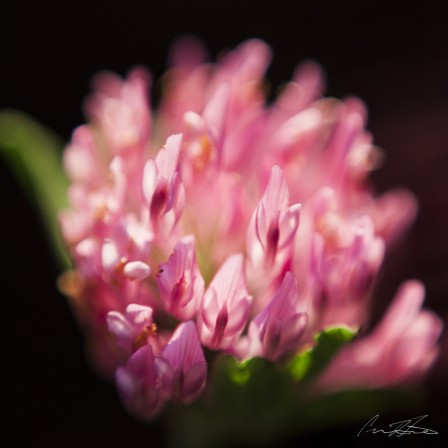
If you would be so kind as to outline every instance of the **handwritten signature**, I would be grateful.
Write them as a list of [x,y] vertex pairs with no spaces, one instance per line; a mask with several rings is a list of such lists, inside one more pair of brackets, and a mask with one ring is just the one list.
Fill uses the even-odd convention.
[[382,429],[377,429],[373,427],[373,426],[379,417],[379,415],[374,415],[361,429],[357,434],[358,438],[361,434],[371,433],[374,434],[381,433],[386,434],[390,437],[394,436],[401,437],[405,435],[418,434],[436,435],[439,433],[433,430],[417,426],[416,425],[421,421],[429,415],[424,415],[401,421],[389,424],[389,427],[392,428],[389,432]]

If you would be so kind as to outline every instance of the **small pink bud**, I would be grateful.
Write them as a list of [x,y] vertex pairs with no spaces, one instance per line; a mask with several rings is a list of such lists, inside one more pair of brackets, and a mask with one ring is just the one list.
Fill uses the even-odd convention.
[[133,280],[142,280],[149,276],[151,271],[149,266],[145,263],[140,261],[132,261],[125,264],[123,271],[125,276]]

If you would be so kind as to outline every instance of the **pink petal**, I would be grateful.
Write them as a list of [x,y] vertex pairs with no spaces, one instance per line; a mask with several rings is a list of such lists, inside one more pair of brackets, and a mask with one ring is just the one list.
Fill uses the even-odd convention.
[[112,271],[117,265],[120,259],[120,256],[118,248],[115,242],[111,240],[105,240],[102,247],[101,254],[101,259],[103,267],[106,271]]
[[299,342],[303,335],[305,331],[308,321],[308,317],[306,313],[297,313],[289,318],[283,322],[281,338],[280,345],[284,355],[285,352],[294,348],[299,349]]
[[206,361],[205,360],[194,322],[189,321],[179,325],[164,350],[162,355],[172,366],[174,370],[181,366],[186,370],[198,362]]
[[225,332],[226,337],[231,337],[238,333],[241,333],[249,317],[250,311],[250,306],[252,301],[250,296],[241,299],[236,306],[232,307],[232,312],[230,313],[226,327]]
[[117,368],[116,375],[116,383],[118,391],[124,404],[128,411],[136,416],[145,420],[151,420],[159,410],[162,403],[157,382],[153,353],[150,345],[146,345],[135,352],[131,357],[125,367]]
[[392,338],[402,333],[413,321],[417,317],[423,303],[425,293],[423,285],[419,282],[414,280],[410,280],[403,284],[400,288],[381,323],[376,329],[375,334],[379,335],[387,339]]
[[225,302],[229,302],[233,303],[233,301],[247,296],[248,295],[245,284],[243,269],[243,256],[239,254],[229,257],[219,270],[213,279],[206,293],[207,298],[209,290],[213,291],[217,298],[219,304],[221,305]]
[[143,186],[143,190],[144,196],[147,202],[150,203],[156,187],[157,183],[157,167],[155,161],[150,158],[145,164],[143,172],[143,180],[142,182]]
[[205,387],[206,380],[207,376],[207,365],[205,361],[195,364],[186,371],[184,376],[182,394],[184,403],[189,403],[195,400],[202,392]]
[[278,244],[279,250],[284,248],[288,246],[292,241],[295,235],[299,225],[300,219],[301,204],[295,204],[289,208],[282,218],[279,224],[279,230],[280,238]]
[[176,170],[181,146],[182,142],[182,134],[177,134],[171,136],[167,139],[165,147],[160,150],[155,160],[157,167],[159,175],[169,181],[171,180]]
[[216,90],[205,106],[203,114],[203,117],[209,128],[213,137],[217,142],[219,147],[222,137],[224,129],[225,118],[229,100],[230,92],[230,87],[229,83],[221,83]]
[[[186,402],[190,402],[202,392],[205,382],[207,371],[207,367],[198,336],[195,324],[191,321],[179,325],[162,353],[160,360],[163,360],[161,367],[162,383],[169,386],[169,396],[175,401]],[[163,365],[165,363],[169,364],[169,368]]]
[[178,242],[173,252],[170,256],[167,263],[160,264],[160,271],[157,277],[157,281],[166,310],[182,320],[192,318],[197,311],[204,292],[204,282],[197,265],[194,248],[195,242],[194,237],[188,235]]
[[153,313],[153,309],[147,306],[136,304],[129,304],[126,309],[126,317],[135,325],[143,326],[147,326],[152,324]]
[[134,331],[132,326],[123,314],[115,311],[110,311],[107,315],[107,323],[109,331],[114,334],[120,339],[124,341],[126,346],[132,341]]

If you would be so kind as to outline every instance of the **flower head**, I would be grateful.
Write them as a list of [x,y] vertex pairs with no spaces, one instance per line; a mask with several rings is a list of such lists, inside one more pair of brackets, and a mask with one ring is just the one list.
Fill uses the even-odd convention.
[[[207,381],[207,362],[203,351],[226,352],[242,360],[258,355],[274,362],[302,351],[313,343],[313,335],[329,325],[339,324],[358,327],[366,321],[371,292],[386,249],[411,221],[417,209],[412,195],[402,190],[375,197],[368,181],[369,172],[377,166],[377,150],[365,128],[366,111],[359,99],[339,100],[320,98],[324,80],[316,63],[301,65],[274,103],[266,105],[263,76],[272,54],[265,42],[250,40],[221,58],[217,65],[204,64],[202,46],[192,39],[180,42],[173,50],[173,68],[165,79],[164,94],[153,123],[147,92],[150,77],[141,68],[131,71],[126,80],[107,73],[95,78],[94,92],[85,104],[89,123],[76,129],[63,157],[71,183],[68,193],[70,208],[60,213],[61,232],[73,258],[75,273],[71,290],[74,306],[94,350],[94,359],[104,372],[114,373],[118,389],[127,410],[144,419],[153,418],[167,400],[189,404],[201,394]],[[356,364],[357,380],[367,384],[389,384],[404,378],[417,378],[433,360],[440,322],[428,313],[420,312],[421,286],[408,283],[379,328],[371,335],[343,351],[324,378],[340,379]]]

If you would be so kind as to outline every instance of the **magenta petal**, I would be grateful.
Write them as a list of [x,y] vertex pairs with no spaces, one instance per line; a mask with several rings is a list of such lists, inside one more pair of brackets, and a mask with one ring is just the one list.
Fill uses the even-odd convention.
[[147,345],[141,348],[132,355],[125,367],[117,368],[116,375],[116,383],[118,391],[124,404],[128,411],[137,417],[146,420],[153,418],[160,408],[162,403],[157,382],[156,371],[154,365],[154,358],[151,346]]
[[214,349],[231,344],[231,338],[237,337],[243,330],[249,314],[249,309],[252,299],[248,294],[245,284],[243,268],[243,257],[240,255],[233,255],[227,259],[215,276],[205,294],[204,299],[201,305],[201,312],[202,320],[198,321],[198,327],[201,335],[201,339],[204,344]]
[[134,342],[141,334],[144,330],[151,326],[153,322],[152,320],[153,310],[149,307],[136,304],[129,304],[124,315],[113,310],[107,314],[107,322],[109,331],[115,335],[118,344],[130,355],[134,348]]
[[131,322],[135,325],[141,326],[145,325],[146,326],[151,324],[152,322],[153,311],[151,307],[146,306],[137,304],[129,304],[126,309],[126,316],[129,320]]
[[251,301],[250,297],[247,297],[240,300],[237,306],[233,307],[233,311],[229,316],[228,321],[225,332],[227,338],[235,335],[237,333],[241,333],[249,317]]
[[291,272],[287,272],[284,277],[282,284],[272,300],[265,309],[256,316],[252,322],[251,326],[250,337],[258,339],[260,345],[255,341],[252,342],[253,346],[258,346],[261,354],[269,359],[274,360],[278,359],[292,349],[299,348],[299,342],[304,333],[308,318],[307,314],[302,312],[298,312],[299,302],[298,286],[296,278]]
[[107,323],[109,331],[114,334],[121,343],[120,345],[124,345],[126,347],[130,346],[134,333],[133,327],[125,316],[118,312],[112,311],[107,314]]
[[264,193],[254,212],[247,232],[246,245],[250,261],[253,265],[250,274],[257,277],[257,271],[264,270],[264,275],[271,280],[279,273],[282,264],[286,262],[293,248],[292,243],[298,229],[301,205],[297,204],[289,207],[289,194],[284,173],[280,167],[276,165],[271,169],[268,184]]
[[205,387],[207,375],[207,365],[205,361],[199,362],[190,367],[185,373],[182,393],[184,398],[183,402],[188,403],[193,401],[200,396]]
[[204,298],[203,303],[201,306],[201,313],[203,322],[211,332],[214,330],[215,322],[220,310],[219,302],[217,294],[214,290],[209,287]]
[[289,207],[279,223],[279,230],[280,238],[278,244],[278,248],[282,249],[287,246],[291,243],[295,235],[299,225],[300,220],[300,216],[301,204],[296,204],[290,207]]
[[207,369],[205,360],[199,340],[195,325],[191,320],[178,326],[172,337],[163,351],[159,361],[161,369],[160,371],[165,389],[169,386],[168,394],[174,401],[188,402],[195,398],[201,393],[205,383]]
[[196,363],[205,360],[199,340],[194,322],[189,321],[179,325],[164,350],[162,355],[173,367],[175,369],[182,365],[187,368]]
[[157,371],[157,375],[160,381],[160,385],[161,391],[164,397],[169,398],[171,395],[171,391],[174,374],[174,370],[172,366],[169,361],[164,358],[160,356],[157,356],[154,363]]
[[227,259],[213,279],[209,287],[210,290],[215,291],[216,296],[220,304],[224,303],[224,301],[231,301],[236,298],[247,295],[245,288],[243,273],[243,259],[242,255],[233,255]]
[[299,347],[299,342],[303,335],[308,321],[308,317],[306,313],[299,313],[286,320],[283,324],[281,338],[281,345],[283,352],[285,352],[295,348],[298,349]]
[[183,320],[191,319],[196,313],[203,295],[204,289],[204,282],[196,262],[194,247],[195,242],[194,237],[188,236],[179,241],[167,262],[160,265],[160,271],[157,277],[158,284],[164,304],[166,310],[171,313],[176,317]]

